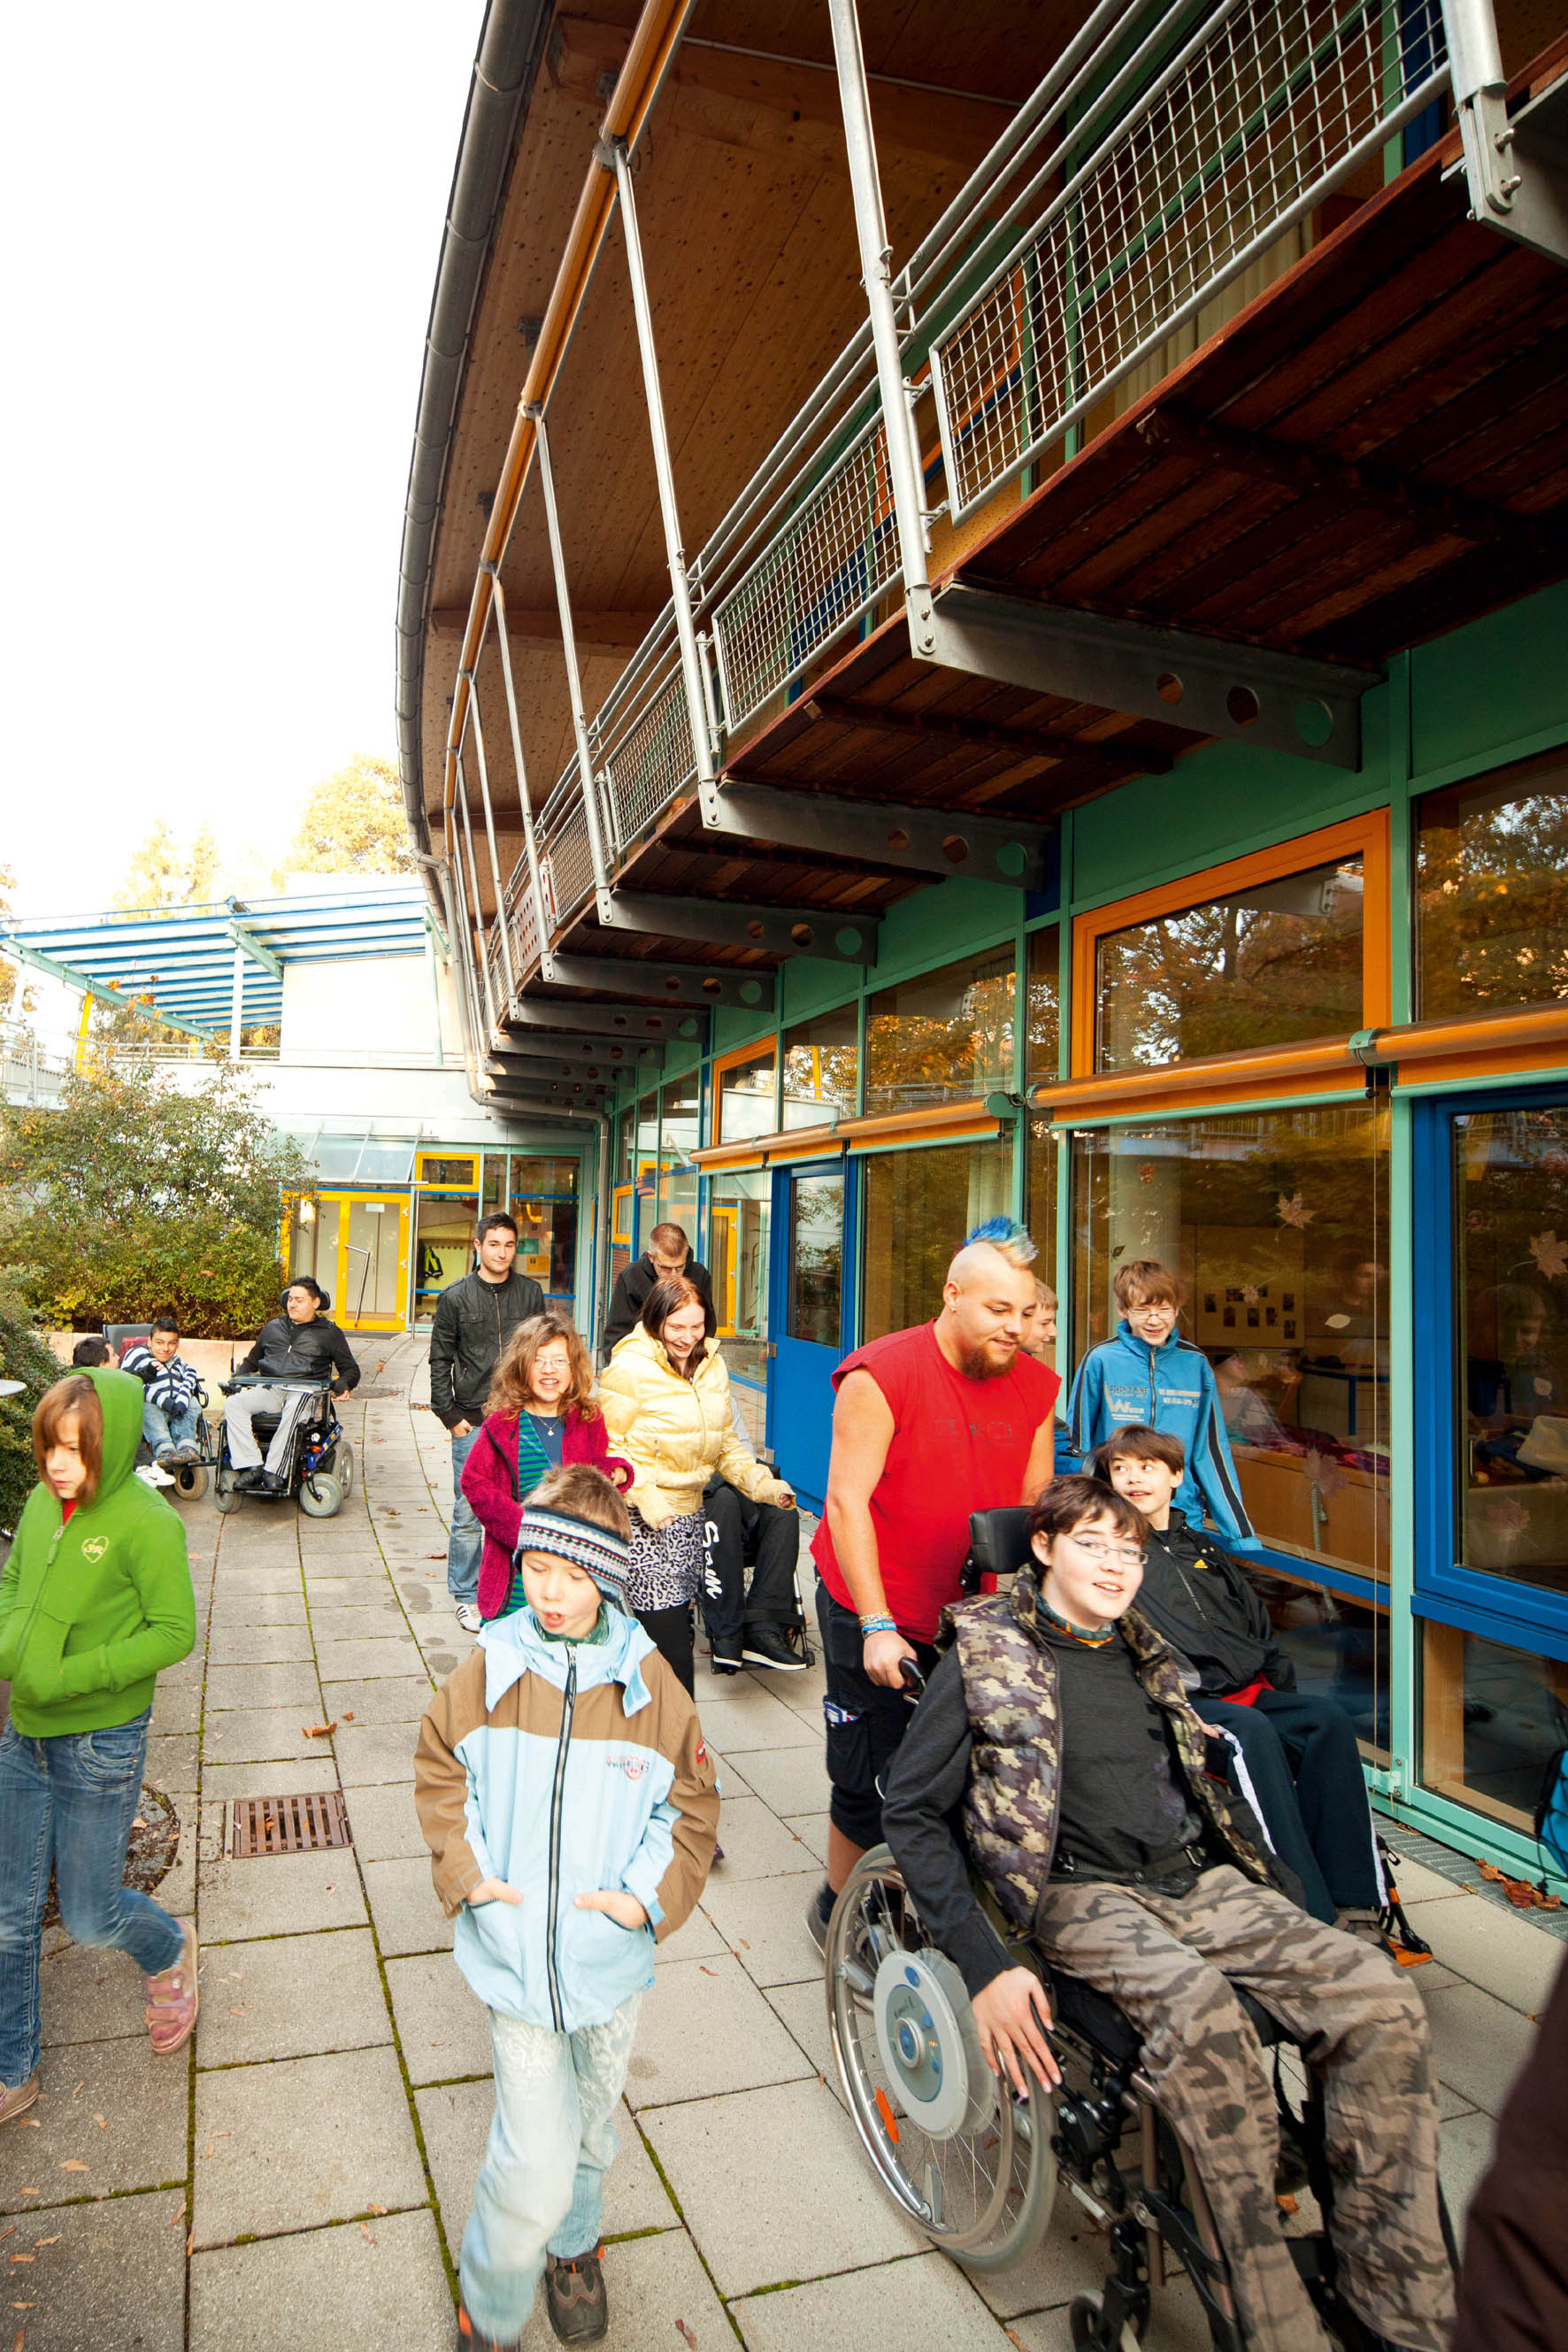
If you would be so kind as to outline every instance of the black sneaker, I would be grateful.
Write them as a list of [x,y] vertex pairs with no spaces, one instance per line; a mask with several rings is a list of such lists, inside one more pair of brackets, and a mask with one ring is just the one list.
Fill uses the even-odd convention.
[[548,2256],[545,2270],[547,2311],[556,2338],[570,2345],[598,2341],[606,2335],[608,2323],[607,2300],[601,2264],[602,2246],[570,2261]]
[[805,1924],[819,1952],[825,1953],[828,1927],[837,1897],[826,1877],[809,1904],[805,1916]]
[[742,1657],[738,1645],[721,1649],[716,1645],[710,1650],[710,1664],[711,1673],[721,1675],[734,1675],[742,1672]]
[[745,1664],[784,1672],[803,1672],[806,1670],[805,1660],[791,1647],[777,1626],[766,1623],[747,1628],[742,1643],[742,1655]]
[[260,1465],[240,1468],[234,1475],[232,1483],[235,1490],[241,1492],[254,1492],[265,1490],[268,1475]]

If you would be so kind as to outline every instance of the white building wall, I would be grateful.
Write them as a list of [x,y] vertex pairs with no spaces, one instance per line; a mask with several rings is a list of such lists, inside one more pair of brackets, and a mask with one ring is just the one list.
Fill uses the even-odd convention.
[[285,1056],[293,1051],[406,1053],[416,1056],[438,1052],[436,985],[431,958],[422,955],[317,962],[292,961],[285,965],[282,984],[281,1048]]

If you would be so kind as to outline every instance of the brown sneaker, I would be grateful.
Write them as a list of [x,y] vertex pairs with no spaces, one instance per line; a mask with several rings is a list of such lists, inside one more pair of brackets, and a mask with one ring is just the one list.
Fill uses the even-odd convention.
[[561,2342],[575,2345],[597,2341],[605,2336],[608,2325],[607,2300],[602,2270],[603,2245],[571,2260],[547,2257],[545,2278],[548,2315],[554,2333]]
[[197,1972],[197,1938],[193,1922],[181,1922],[184,1947],[180,1959],[172,1968],[148,1979],[148,1999],[145,2016],[154,2054],[173,2054],[184,2045],[195,2028],[198,2006]]
[[19,2116],[35,2104],[39,2095],[40,2079],[39,2071],[36,2069],[27,2080],[13,2088],[0,2084],[0,2126]]

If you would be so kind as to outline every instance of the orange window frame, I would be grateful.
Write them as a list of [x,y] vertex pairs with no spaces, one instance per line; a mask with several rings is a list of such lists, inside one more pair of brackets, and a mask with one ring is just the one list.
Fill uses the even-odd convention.
[[1073,1078],[1094,1077],[1098,1001],[1098,958],[1100,940],[1121,930],[1220,898],[1236,890],[1282,878],[1317,866],[1360,855],[1363,868],[1363,1028],[1388,1026],[1392,1017],[1392,915],[1390,897],[1390,811],[1384,807],[1197,872],[1076,917],[1073,924],[1070,1068]]
[[[710,1070],[712,1133],[709,1139],[710,1146],[730,1141],[738,1147],[752,1139],[725,1139],[722,1130],[723,1097],[722,1080],[723,1073],[756,1059],[770,1049],[770,1038],[764,1034],[744,1046],[731,1049],[712,1060]],[[773,1058],[775,1120],[777,1116],[778,1081],[781,1052],[777,1029],[772,1034],[771,1045]]]

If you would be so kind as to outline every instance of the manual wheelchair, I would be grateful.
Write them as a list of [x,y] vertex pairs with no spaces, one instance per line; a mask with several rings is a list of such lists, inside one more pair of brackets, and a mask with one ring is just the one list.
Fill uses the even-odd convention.
[[[355,1468],[353,1451],[336,1417],[330,1384],[285,1381],[239,1373],[222,1386],[225,1396],[240,1387],[270,1387],[307,1393],[311,1401],[296,1417],[282,1466],[282,1482],[278,1489],[237,1489],[226,1423],[218,1423],[214,1498],[216,1510],[226,1515],[237,1511],[247,1498],[266,1502],[296,1497],[306,1515],[322,1518],[337,1515],[352,1492]],[[264,1451],[279,1425],[279,1416],[259,1412],[251,1426]]]

